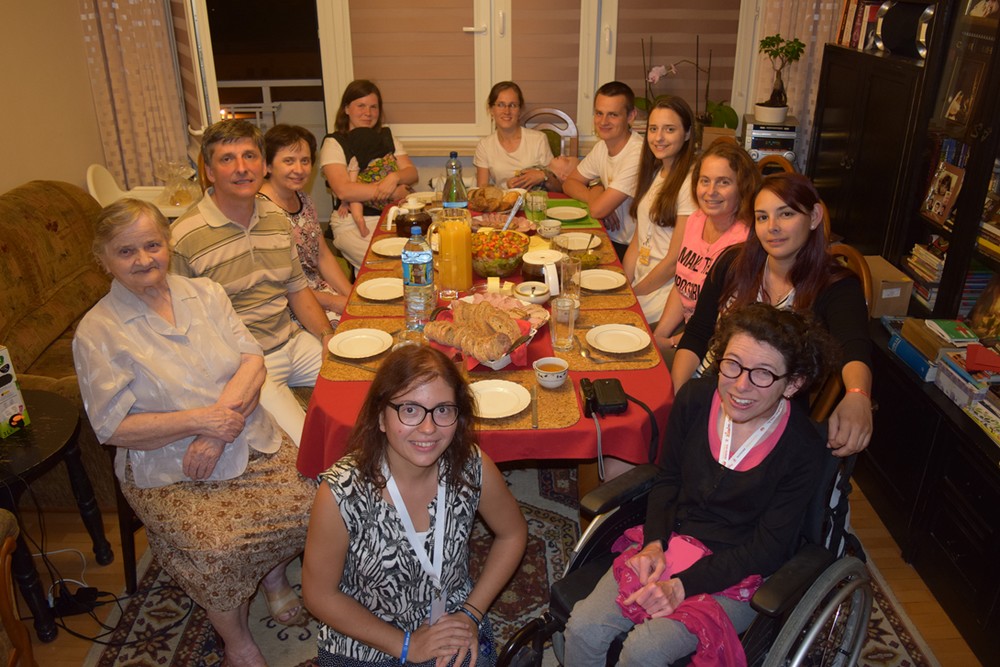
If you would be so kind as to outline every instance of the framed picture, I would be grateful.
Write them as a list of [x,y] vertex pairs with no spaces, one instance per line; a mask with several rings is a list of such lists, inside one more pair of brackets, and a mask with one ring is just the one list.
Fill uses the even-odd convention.
[[945,162],[940,162],[936,170],[921,208],[922,213],[927,217],[940,225],[944,226],[958,196],[964,177],[965,170]]
[[952,72],[951,76],[940,114],[949,125],[962,132],[968,123],[980,94],[986,63],[981,60],[966,57],[958,60]]
[[997,18],[1000,14],[1000,0],[967,0],[963,13],[963,15],[975,18]]

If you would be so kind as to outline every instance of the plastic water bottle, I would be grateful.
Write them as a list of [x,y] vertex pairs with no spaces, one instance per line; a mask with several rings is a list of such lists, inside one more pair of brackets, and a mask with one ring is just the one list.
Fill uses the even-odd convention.
[[451,151],[449,160],[446,164],[446,179],[444,187],[442,204],[444,208],[467,208],[468,204],[468,196],[463,182],[462,167],[460,160],[459,162],[457,152]]
[[401,254],[404,288],[404,296],[406,311],[406,328],[408,333],[422,332],[436,303],[433,272],[433,257],[431,247],[422,235],[420,226],[412,226],[411,235],[404,247]]

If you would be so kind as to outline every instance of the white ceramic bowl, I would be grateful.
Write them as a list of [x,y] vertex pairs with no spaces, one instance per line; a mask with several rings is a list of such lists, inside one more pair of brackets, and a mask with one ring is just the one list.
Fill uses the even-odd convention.
[[550,389],[558,388],[564,384],[568,375],[568,363],[564,360],[558,357],[545,357],[535,361],[532,366],[535,371],[537,381],[543,387]]
[[519,284],[515,287],[516,296],[525,301],[536,304],[544,304],[549,300],[550,294],[549,290],[545,283],[534,281],[527,281]]

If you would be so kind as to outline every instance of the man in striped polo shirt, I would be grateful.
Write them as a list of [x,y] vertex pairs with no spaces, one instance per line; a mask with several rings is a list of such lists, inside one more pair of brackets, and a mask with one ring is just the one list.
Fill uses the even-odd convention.
[[[293,386],[314,386],[322,361],[322,351],[333,331],[324,312],[306,282],[286,216],[279,208],[255,196],[264,180],[264,136],[257,127],[245,120],[222,120],[205,130],[201,150],[208,179],[212,184],[198,204],[175,221],[171,228],[173,251],[171,270],[182,276],[211,278],[223,286],[239,316],[263,347],[268,378],[261,390],[260,402],[298,445],[304,422],[304,411],[288,387]],[[303,331],[290,317],[289,308],[307,330]]]

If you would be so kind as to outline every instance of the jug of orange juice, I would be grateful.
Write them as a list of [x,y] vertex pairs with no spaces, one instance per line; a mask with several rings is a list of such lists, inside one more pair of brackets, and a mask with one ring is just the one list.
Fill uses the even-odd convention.
[[430,238],[436,230],[438,237],[439,262],[436,278],[442,299],[456,299],[459,292],[470,290],[472,283],[472,264],[471,219],[467,209],[443,209],[437,216],[429,231]]

